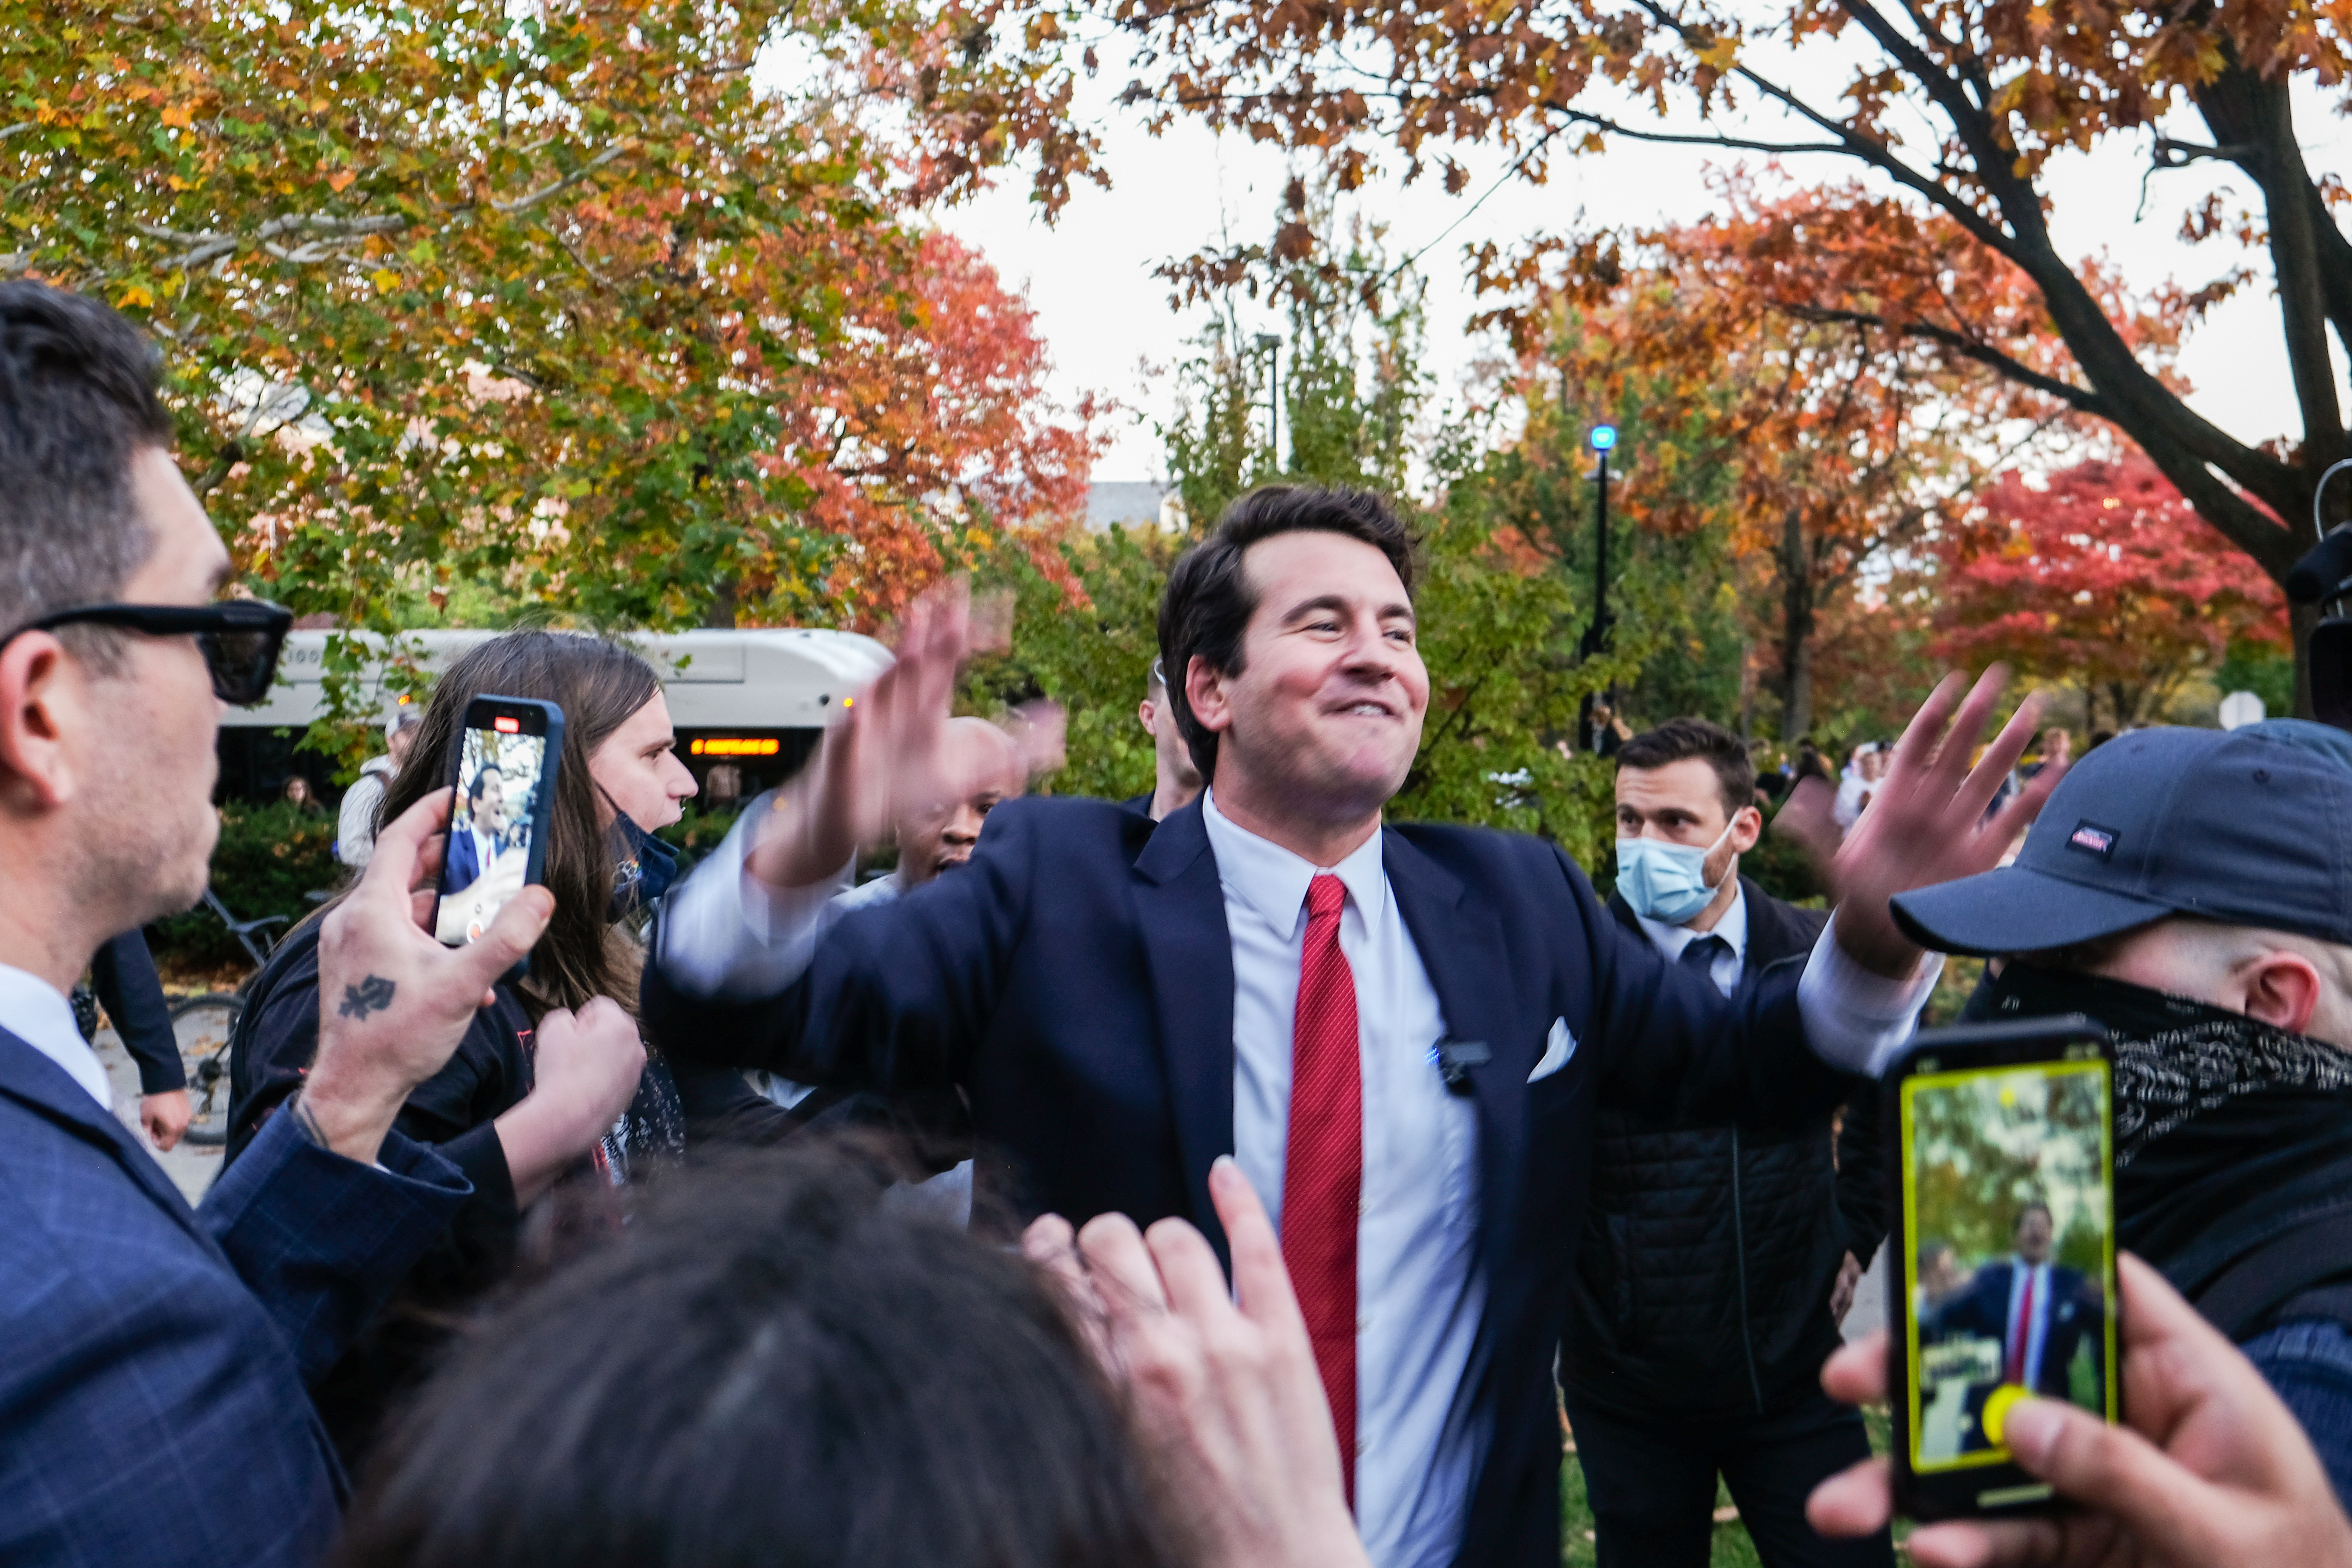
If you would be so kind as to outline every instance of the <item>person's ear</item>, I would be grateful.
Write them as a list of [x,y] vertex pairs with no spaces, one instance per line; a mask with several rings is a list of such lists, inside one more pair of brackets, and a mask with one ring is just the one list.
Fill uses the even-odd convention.
[[2231,974],[2230,984],[2238,993],[2235,1009],[2287,1033],[2305,1033],[2321,998],[2322,983],[2314,965],[2300,954],[2274,949],[2243,964]]
[[1204,657],[1196,654],[1189,660],[1185,674],[1187,697],[1193,717],[1202,727],[1213,733],[1220,733],[1232,725],[1233,716],[1228,695],[1226,675],[1212,667]]
[[1156,736],[1155,716],[1156,712],[1156,706],[1152,700],[1146,698],[1139,702],[1138,709],[1138,716],[1142,727],[1147,732]]
[[1727,842],[1734,854],[1744,853],[1753,849],[1760,839],[1764,824],[1761,811],[1752,805],[1742,808],[1733,815],[1730,824],[1730,833]]
[[22,634],[0,652],[0,793],[16,810],[47,811],[62,808],[73,799],[77,786],[67,738],[86,715],[86,684],[79,667],[54,635],[37,632]]

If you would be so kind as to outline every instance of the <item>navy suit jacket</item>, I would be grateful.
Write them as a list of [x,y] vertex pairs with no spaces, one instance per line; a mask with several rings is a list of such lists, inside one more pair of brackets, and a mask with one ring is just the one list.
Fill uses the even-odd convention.
[[449,832],[445,852],[446,867],[441,884],[454,892],[461,892],[481,877],[482,869],[473,833],[470,828]]
[[395,1134],[382,1151],[382,1172],[316,1148],[286,1116],[276,1118],[194,1210],[124,1126],[61,1069],[15,1036],[0,1029],[0,1563],[76,1568],[136,1568],[148,1564],[308,1564],[322,1556],[335,1527],[344,1480],[304,1385],[331,1363],[455,1212],[469,1189],[454,1166]]
[[[648,1032],[671,1053],[890,1091],[961,1086],[983,1146],[980,1181],[1021,1210],[1055,1209],[1076,1222],[1115,1209],[1143,1224],[1184,1216],[1226,1252],[1206,1186],[1211,1162],[1234,1149],[1234,969],[1223,892],[1198,800],[1158,824],[1108,801],[1023,798],[994,810],[971,863],[888,905],[846,915],[819,943],[808,971],[779,996],[713,1000],[681,993],[651,964],[642,995]],[[1606,915],[1580,871],[1553,846],[1529,838],[1453,826],[1386,827],[1382,864],[1455,1040],[1486,1042],[1491,1060],[1467,1070],[1479,1127],[1480,1257],[1489,1288],[1475,1396],[1495,1417],[1495,1438],[1473,1492],[1462,1563],[1558,1565],[1560,1447],[1550,1378],[1583,1203],[1595,1101],[1727,1119],[1745,1107],[1792,1117],[1838,1103],[1846,1083],[1805,1046],[1792,965],[1726,1000],[1703,977],[1680,973]],[[1579,1042],[1564,1067],[1529,1083],[1558,1019]]]
[[[2094,1336],[2095,1362],[2105,1321],[2099,1292],[2080,1270],[2052,1264],[2047,1296],[2035,1303],[2035,1315],[2044,1322],[2044,1342],[2035,1395],[2060,1399],[2069,1398],[2069,1366],[2085,1335]],[[2000,1342],[2004,1361],[2008,1353],[2010,1305],[2015,1270],[2012,1263],[2006,1260],[1979,1266],[1967,1289],[1944,1302],[1935,1314],[1934,1326],[1939,1334],[1963,1332]]]

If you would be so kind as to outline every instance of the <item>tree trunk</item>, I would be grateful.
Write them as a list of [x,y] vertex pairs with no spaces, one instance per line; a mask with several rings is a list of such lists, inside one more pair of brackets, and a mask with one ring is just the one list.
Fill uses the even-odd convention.
[[732,629],[736,624],[739,582],[733,576],[719,579],[714,585],[710,601],[706,609],[701,623],[703,627],[713,629]]
[[1811,727],[1811,637],[1815,625],[1815,607],[1810,557],[1805,546],[1800,509],[1792,506],[1785,513],[1782,538],[1777,555],[1782,591],[1782,667],[1779,684],[1782,704],[1781,739],[1787,743],[1803,739]]

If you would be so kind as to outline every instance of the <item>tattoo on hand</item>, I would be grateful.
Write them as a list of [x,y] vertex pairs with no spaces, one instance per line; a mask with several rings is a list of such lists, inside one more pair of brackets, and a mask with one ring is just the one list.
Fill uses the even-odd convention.
[[371,1013],[387,1009],[394,994],[396,985],[391,980],[371,974],[361,984],[346,986],[345,997],[339,1009],[340,1016],[362,1020]]

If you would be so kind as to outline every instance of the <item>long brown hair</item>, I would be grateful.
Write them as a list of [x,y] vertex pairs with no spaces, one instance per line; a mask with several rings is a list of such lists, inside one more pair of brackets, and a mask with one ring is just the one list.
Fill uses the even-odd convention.
[[601,744],[662,690],[653,667],[626,646],[593,634],[530,630],[505,633],[461,654],[439,679],[406,763],[390,784],[379,807],[379,824],[391,821],[454,777],[467,703],[478,695],[493,695],[550,701],[563,710],[565,727],[553,811],[547,829],[544,883],[555,898],[554,917],[532,952],[524,990],[534,1014],[559,1008],[577,1009],[600,994],[634,1007],[641,950],[612,930],[607,919],[616,873],[614,844],[598,820],[598,795],[587,761]]

